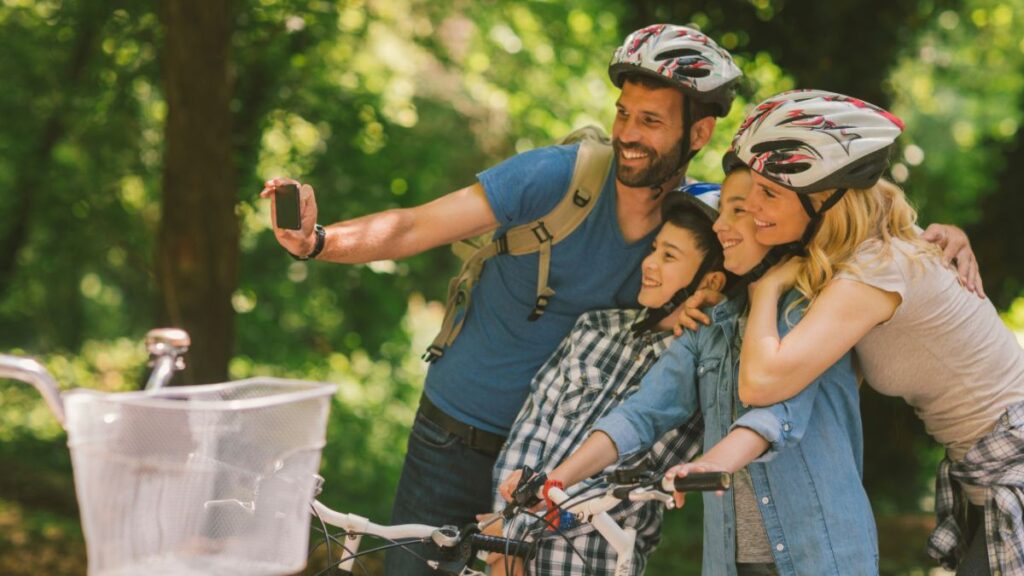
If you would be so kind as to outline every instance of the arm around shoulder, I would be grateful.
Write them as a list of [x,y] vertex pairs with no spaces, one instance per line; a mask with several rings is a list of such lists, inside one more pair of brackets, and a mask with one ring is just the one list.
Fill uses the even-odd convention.
[[874,327],[890,318],[900,303],[899,295],[850,279],[840,278],[832,281],[820,293],[801,320],[785,336],[780,336],[777,319],[779,295],[756,290],[751,300],[751,309],[742,348],[739,375],[739,397],[744,403],[757,406],[771,405],[795,396],[838,360]]

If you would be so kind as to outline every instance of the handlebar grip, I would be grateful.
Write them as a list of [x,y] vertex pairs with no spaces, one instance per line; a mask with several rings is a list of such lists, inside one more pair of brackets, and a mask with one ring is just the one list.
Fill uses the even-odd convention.
[[482,534],[477,533],[470,536],[470,544],[475,550],[480,550],[513,556],[526,560],[531,559],[534,553],[534,548],[532,542]]
[[727,472],[693,472],[684,477],[678,477],[670,481],[666,479],[662,483],[662,487],[667,491],[689,492],[698,491],[721,491],[728,490],[731,486],[731,474]]

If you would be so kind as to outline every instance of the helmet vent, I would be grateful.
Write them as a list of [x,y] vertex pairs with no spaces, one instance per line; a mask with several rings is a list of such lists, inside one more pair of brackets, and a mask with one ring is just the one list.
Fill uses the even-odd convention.
[[811,167],[811,164],[806,162],[780,163],[778,162],[772,162],[767,164],[767,169],[772,172],[778,174],[795,174],[803,172],[807,170]]
[[701,56],[700,52],[691,48],[678,48],[659,53],[654,59],[659,61],[686,56]]
[[711,74],[711,70],[704,68],[694,68],[683,64],[682,67],[678,68],[673,72],[675,76],[683,76],[693,78],[701,78],[709,76]]

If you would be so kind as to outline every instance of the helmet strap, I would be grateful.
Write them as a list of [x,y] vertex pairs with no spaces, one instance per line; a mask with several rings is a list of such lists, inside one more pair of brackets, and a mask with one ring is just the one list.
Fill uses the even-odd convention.
[[806,248],[819,229],[825,212],[839,202],[848,189],[839,187],[829,198],[824,201],[820,209],[815,211],[808,195],[798,193],[797,195],[803,207],[810,217],[810,220],[800,241],[803,251],[806,252]]
[[686,301],[699,287],[704,277],[710,270],[714,264],[710,259],[705,258],[689,284],[676,292],[666,303],[656,308],[645,308],[645,313],[636,320],[631,328],[633,335],[638,336],[653,329],[666,317]]
[[761,261],[745,274],[738,276],[735,282],[731,283],[725,295],[731,300],[745,296],[746,287],[758,280],[772,267],[780,262],[784,257],[803,254],[804,246],[801,242],[791,242],[791,243],[775,246],[771,248]]

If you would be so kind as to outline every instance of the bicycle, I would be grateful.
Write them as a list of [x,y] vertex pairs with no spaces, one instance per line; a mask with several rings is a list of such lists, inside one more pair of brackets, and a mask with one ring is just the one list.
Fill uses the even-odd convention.
[[314,495],[334,385],[276,378],[255,378],[218,384],[165,387],[175,373],[184,367],[183,355],[188,345],[188,335],[181,330],[156,330],[147,337],[151,370],[145,390],[111,393],[80,388],[61,393],[54,378],[43,365],[31,358],[0,355],[0,376],[33,384],[67,432],[90,575],[172,574],[176,576],[220,574],[275,575],[292,574],[305,567],[309,537],[309,507]]
[[[422,559],[442,576],[483,576],[473,565],[481,554],[493,552],[530,561],[539,542],[482,534],[487,522],[465,526],[378,525],[365,518],[332,510],[315,499],[324,481],[316,475],[333,385],[268,378],[209,385],[166,388],[174,373],[183,369],[190,338],[183,330],[157,329],[146,335],[152,370],[143,391],[109,394],[75,389],[62,396],[53,376],[35,359],[0,354],[0,376],[33,384],[68,433],[89,560],[89,574],[173,573],[177,575],[223,573],[282,575],[300,571],[309,560],[309,517],[316,518],[328,552],[326,575],[335,568],[348,575],[366,553],[424,542],[437,558]],[[580,523],[592,523],[618,553],[616,574],[630,573],[636,532],[621,528],[607,512],[623,501],[655,500],[673,508],[672,491],[728,490],[731,477],[720,473],[696,474],[670,482],[640,468],[607,474],[612,486],[599,498],[576,499],[557,487],[548,492],[553,503]],[[507,519],[526,513],[536,501],[538,476],[524,477],[516,498],[501,515]],[[274,430],[274,447],[269,453],[249,437],[257,429]],[[386,546],[359,552],[364,535],[389,540]],[[333,544],[342,546],[341,558],[334,560]],[[130,494],[130,506],[112,503]],[[341,536],[329,533],[328,525],[342,529]]]

